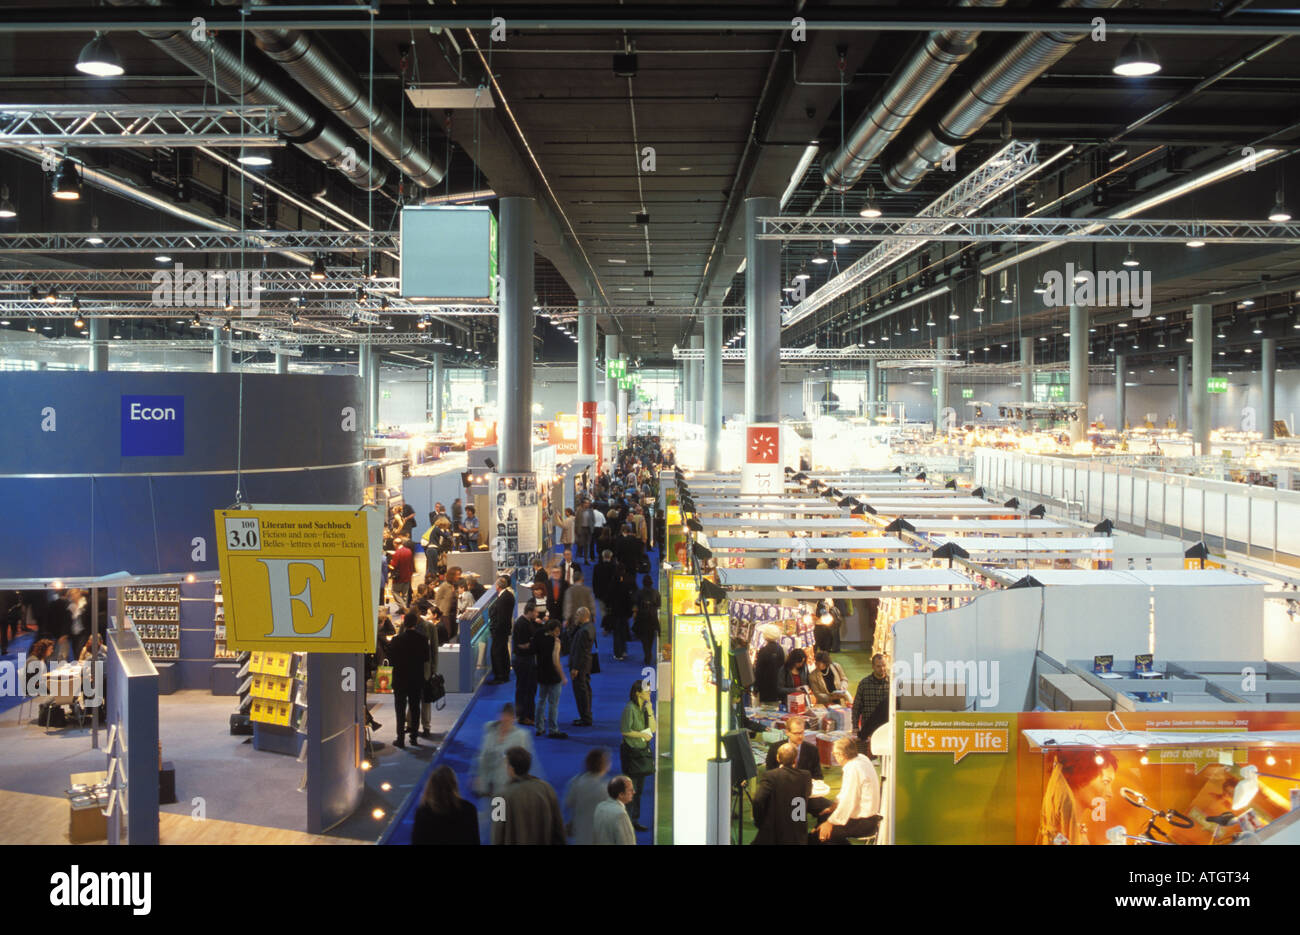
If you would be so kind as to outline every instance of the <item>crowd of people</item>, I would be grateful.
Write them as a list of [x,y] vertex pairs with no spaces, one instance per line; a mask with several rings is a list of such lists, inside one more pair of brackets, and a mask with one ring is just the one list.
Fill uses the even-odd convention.
[[[571,728],[594,727],[591,679],[600,674],[600,657],[623,661],[633,638],[641,643],[643,665],[657,664],[660,599],[649,555],[664,542],[663,521],[655,518],[656,469],[671,463],[671,454],[661,452],[656,439],[638,439],[580,493],[576,508],[552,515],[562,553],[534,562],[532,578],[516,585],[503,575],[495,583],[497,595],[489,610],[491,685],[515,681],[514,702],[503,705],[498,719],[485,726],[471,786],[496,844],[635,843],[635,832],[648,830],[640,823],[643,783],[654,772],[653,741],[657,728],[648,681],[639,679],[631,685],[618,722],[620,774],[610,777],[614,754],[600,747],[589,752],[583,772],[572,779],[562,799],[540,773],[536,739],[564,740],[559,711],[569,685],[576,715]],[[417,814],[413,843],[479,843],[482,835],[470,833],[466,800],[460,797],[455,774],[441,766],[430,779]],[[405,665],[409,680],[419,679],[422,656],[418,639],[406,638],[411,653]],[[405,701],[397,701],[399,721],[411,711],[416,699],[412,688]],[[418,637],[419,614],[410,627]],[[399,681],[394,664],[394,692]]]

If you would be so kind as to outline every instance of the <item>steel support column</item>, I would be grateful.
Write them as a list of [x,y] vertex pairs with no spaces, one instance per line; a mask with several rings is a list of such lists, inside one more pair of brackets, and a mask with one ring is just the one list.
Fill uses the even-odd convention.
[[1192,379],[1191,402],[1193,443],[1201,447],[1198,453],[1206,456],[1210,455],[1210,404],[1207,381],[1211,374],[1211,351],[1213,342],[1212,319],[1212,306],[1208,304],[1193,304],[1192,309]]
[[705,317],[703,342],[705,354],[703,364],[703,417],[705,448],[704,470],[714,472],[721,470],[720,439],[722,428],[722,409],[723,373],[722,350],[723,340],[721,315]]
[[[1032,337],[1021,337],[1020,342],[1020,356],[1022,391],[1022,402],[1031,404],[1034,400],[1033,381],[1033,352],[1034,342]],[[1028,430],[1033,423],[1027,418],[1022,421],[1022,430]]]
[[597,341],[595,312],[585,307],[591,304],[591,300],[579,298],[578,303],[580,308],[577,324],[578,352],[577,359],[577,417],[579,429],[579,452],[585,455],[595,454],[595,433],[594,429],[596,394],[596,345]]
[[435,433],[443,430],[444,415],[443,411],[444,389],[444,364],[442,352],[435,352],[432,356],[432,363],[431,376],[432,380],[431,393],[431,416]]
[[780,373],[781,313],[780,242],[756,239],[761,227],[758,218],[780,214],[779,199],[775,197],[746,198],[746,328],[745,413],[747,424],[780,422]]
[[1176,422],[1177,430],[1186,431],[1188,427],[1187,396],[1187,355],[1178,355],[1176,363],[1178,384]]
[[1275,414],[1276,338],[1264,338],[1261,343],[1261,380],[1262,404],[1258,426],[1264,439],[1274,439],[1273,425]]
[[500,201],[499,241],[501,250],[500,268],[503,287],[500,306],[498,348],[498,412],[499,472],[504,473],[526,473],[532,470],[533,337],[535,322],[533,309],[534,267],[533,198],[504,196]]
[[212,373],[229,373],[232,369],[232,355],[229,332],[220,327],[215,327],[213,331],[213,348]]
[[618,437],[618,406],[619,392],[616,378],[610,374],[614,368],[610,364],[619,359],[619,337],[614,334],[607,334],[605,340],[606,373],[605,378],[605,426],[604,431],[606,454],[606,461],[612,461],[617,450],[616,441]]
[[[935,420],[936,432],[946,431],[946,425],[942,424],[944,410],[949,406],[948,397],[948,372],[945,367],[937,366],[934,373],[935,405]],[[946,336],[937,337],[936,345],[941,357],[951,346],[951,339]]]
[[90,346],[88,369],[93,372],[102,372],[109,370],[108,329],[108,320],[99,318],[91,318],[88,323]]
[[1072,444],[1086,440],[1089,421],[1089,362],[1088,358],[1090,313],[1088,307],[1075,304],[1070,306],[1069,317],[1069,332],[1070,393],[1072,401],[1084,404],[1077,414],[1077,419],[1070,422],[1070,437]]
[[1126,425],[1126,355],[1117,354],[1115,358],[1115,387],[1117,418],[1117,431],[1123,431]]

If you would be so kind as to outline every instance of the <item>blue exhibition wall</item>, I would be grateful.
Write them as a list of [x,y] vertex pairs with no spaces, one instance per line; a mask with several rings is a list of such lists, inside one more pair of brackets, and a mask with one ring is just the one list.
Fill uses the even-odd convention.
[[264,374],[27,372],[0,374],[0,416],[5,428],[0,454],[0,515],[5,516],[6,535],[0,538],[0,580],[94,577],[125,571],[133,575],[178,574],[217,570],[213,512],[236,502],[236,466],[243,500],[256,503],[359,504],[363,501],[362,382],[358,377]]

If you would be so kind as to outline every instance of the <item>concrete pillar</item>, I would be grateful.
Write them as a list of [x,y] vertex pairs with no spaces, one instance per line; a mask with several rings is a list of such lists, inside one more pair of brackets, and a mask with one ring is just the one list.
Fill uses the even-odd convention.
[[274,372],[277,374],[289,374],[289,369],[288,365],[289,359],[287,354],[277,352],[274,355],[274,361],[275,367]]
[[499,472],[504,473],[526,473],[532,470],[533,336],[535,324],[533,308],[534,270],[533,199],[524,197],[502,197],[500,201],[499,239],[501,256],[500,264],[503,292],[499,315],[498,412]]
[[[1022,401],[1026,404],[1032,404],[1034,400],[1033,385],[1033,357],[1034,339],[1030,337],[1022,337],[1020,341],[1020,355],[1022,391]],[[1032,425],[1032,420],[1025,418],[1022,422],[1022,429],[1028,431]]]
[[109,369],[109,361],[108,343],[109,339],[107,319],[97,318],[89,318],[88,323],[90,346],[88,369],[92,372],[103,372]]
[[704,317],[703,406],[703,418],[705,445],[705,470],[712,472],[721,471],[720,450],[720,438],[722,429],[723,323],[721,315],[715,314]]
[[1200,454],[1208,456],[1210,452],[1210,404],[1207,381],[1211,374],[1211,351],[1213,343],[1212,308],[1211,304],[1193,304],[1192,309],[1193,330],[1191,416],[1193,444],[1200,446]]
[[1262,403],[1259,425],[1263,439],[1274,439],[1273,425],[1275,414],[1276,338],[1264,338],[1261,343],[1261,379]]
[[[873,404],[879,401],[880,394],[878,361],[871,358],[868,362],[868,402]],[[874,405],[868,405],[866,412],[867,417],[873,417],[879,413]]]
[[381,368],[380,369],[381,351],[363,347],[360,352],[369,354],[368,371],[368,378],[366,389],[369,409],[367,431],[372,435],[376,433],[379,425],[379,415]]
[[443,432],[443,423],[444,377],[445,379],[443,356],[441,352],[434,352],[432,356],[430,404],[431,417],[435,432]]
[[212,373],[229,373],[232,369],[232,354],[229,333],[220,327],[213,327],[213,352]]
[[[620,444],[625,445],[631,434],[629,423],[629,391],[619,388],[617,413],[618,425],[618,437]],[[626,355],[619,355],[623,365],[622,369],[626,374],[628,358]]]
[[779,199],[775,197],[752,197],[746,199],[746,314],[745,416],[748,424],[780,422],[780,351],[781,315],[780,242],[771,240],[757,240],[759,217],[780,215]]
[[1115,360],[1115,387],[1117,414],[1117,430],[1122,431],[1126,428],[1126,355],[1117,354]]
[[1089,308],[1079,305],[1071,305],[1069,313],[1069,332],[1070,393],[1072,401],[1084,404],[1077,414],[1078,418],[1069,422],[1071,443],[1086,440],[1090,415],[1088,406],[1089,400]]
[[[695,360],[690,362],[689,367],[691,391],[691,415],[689,421],[695,424],[702,424],[704,420],[703,395],[702,391],[703,377],[703,360]],[[690,339],[690,349],[697,351],[703,351],[704,345],[704,335],[691,334]]]
[[594,304],[592,300],[580,298],[577,328],[578,347],[577,356],[577,416],[580,436],[579,445],[580,454],[591,455],[595,453],[595,428],[597,332],[595,312],[586,307]]
[[[949,376],[946,368],[942,366],[936,366],[934,375],[935,399],[935,416],[936,432],[944,431],[946,427],[941,424],[944,409],[949,406],[948,393]],[[946,336],[937,337],[936,344],[940,360],[947,359],[942,352],[946,352],[951,346],[951,339]]]
[[1179,355],[1176,361],[1177,377],[1178,381],[1176,423],[1178,430],[1186,431],[1188,427],[1187,400],[1187,381],[1186,376],[1187,359],[1186,355]]
[[605,381],[605,395],[606,409],[604,434],[605,436],[606,460],[612,460],[616,452],[616,440],[618,436],[618,406],[619,392],[616,379],[610,373],[610,363],[619,359],[619,336],[607,333],[605,341],[606,374]]

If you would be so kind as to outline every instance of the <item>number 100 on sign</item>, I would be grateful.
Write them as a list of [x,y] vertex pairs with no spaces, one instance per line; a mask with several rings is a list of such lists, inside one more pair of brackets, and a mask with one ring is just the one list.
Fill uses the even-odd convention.
[[255,518],[226,517],[225,522],[225,531],[226,549],[234,551],[253,551],[261,549],[260,520]]

